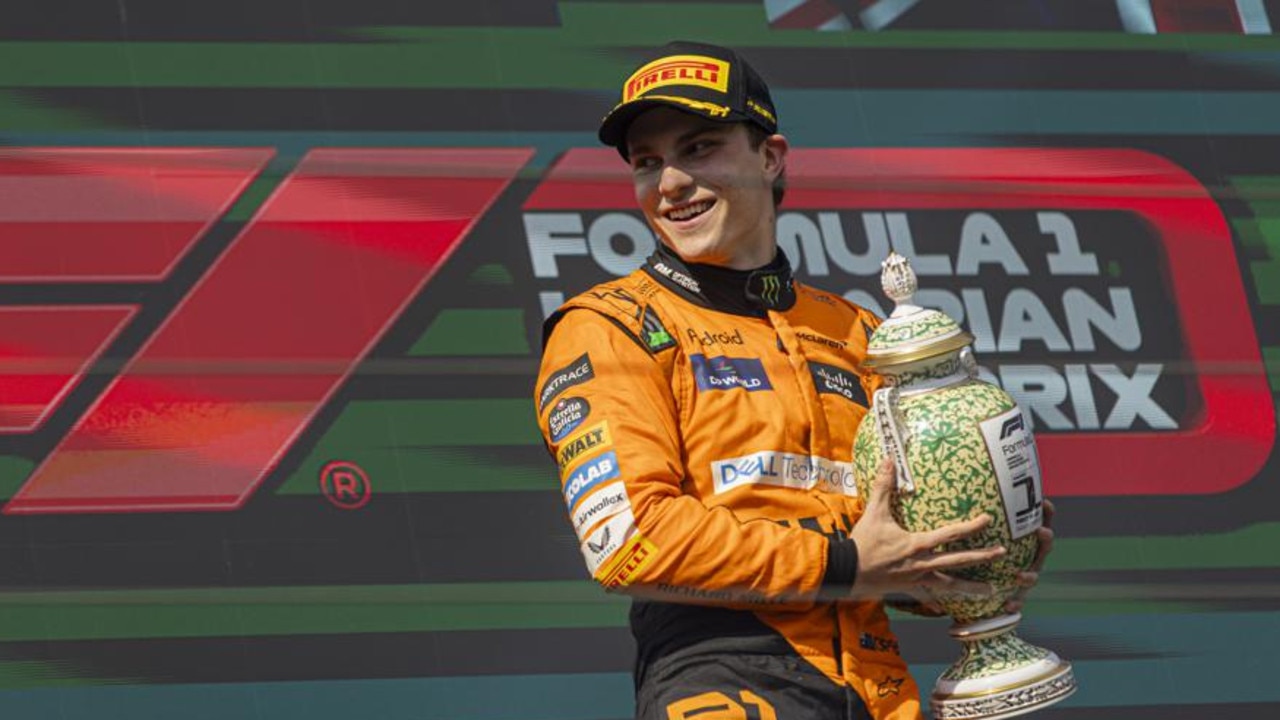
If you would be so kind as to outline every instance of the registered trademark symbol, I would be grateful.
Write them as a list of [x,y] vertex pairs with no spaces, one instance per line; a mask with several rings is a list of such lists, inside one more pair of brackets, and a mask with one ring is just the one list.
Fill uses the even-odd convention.
[[323,467],[320,473],[320,484],[321,490],[327,499],[338,508],[346,510],[359,509],[368,503],[372,495],[372,488],[367,474],[358,464],[345,461],[331,461]]

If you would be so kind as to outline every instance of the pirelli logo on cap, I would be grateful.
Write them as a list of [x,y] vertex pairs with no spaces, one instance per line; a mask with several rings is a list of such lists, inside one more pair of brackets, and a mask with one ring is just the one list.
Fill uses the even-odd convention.
[[703,87],[727,94],[729,71],[729,63],[710,57],[694,55],[676,55],[662,58],[649,63],[637,70],[625,83],[622,103],[629,102],[656,88],[673,85],[691,85]]

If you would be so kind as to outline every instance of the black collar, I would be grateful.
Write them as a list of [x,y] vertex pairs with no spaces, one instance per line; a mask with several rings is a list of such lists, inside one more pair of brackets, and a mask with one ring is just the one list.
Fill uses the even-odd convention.
[[648,260],[644,268],[656,281],[693,303],[727,313],[763,317],[768,310],[786,311],[795,304],[795,296],[791,266],[780,247],[771,262],[754,270],[735,270],[707,264],[685,263],[678,255],[660,242],[657,250]]

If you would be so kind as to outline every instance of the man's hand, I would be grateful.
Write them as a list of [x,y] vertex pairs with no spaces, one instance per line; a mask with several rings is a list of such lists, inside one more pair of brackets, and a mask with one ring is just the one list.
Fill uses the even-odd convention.
[[989,525],[991,518],[985,515],[925,532],[911,533],[900,527],[892,516],[891,505],[896,489],[895,469],[891,460],[886,459],[879,466],[865,511],[850,533],[858,548],[858,570],[853,589],[858,596],[881,596],[894,592],[917,593],[921,590],[942,594],[989,595],[992,591],[990,584],[964,580],[947,575],[945,571],[981,564],[1002,556],[1007,550],[1001,546],[950,552],[938,552],[938,546],[977,535]]
[[1017,583],[1020,588],[1004,605],[1004,610],[1009,613],[1021,612],[1027,593],[1036,584],[1047,557],[1052,548],[1054,537],[1054,533],[1051,527],[1055,509],[1051,501],[1046,498],[1043,502],[1043,525],[1036,531],[1039,542],[1036,556],[1030,568],[1020,573],[1017,579]]

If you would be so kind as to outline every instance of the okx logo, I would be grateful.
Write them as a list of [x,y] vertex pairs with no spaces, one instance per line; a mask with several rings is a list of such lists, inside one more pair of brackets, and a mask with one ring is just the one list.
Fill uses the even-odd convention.
[[74,413],[76,419],[4,508],[6,514],[238,509],[273,470],[323,406],[423,287],[532,153],[522,149],[323,149],[309,152],[223,250],[211,259],[166,318],[86,408],[62,407],[71,391],[143,306],[78,302],[106,285],[146,285],[165,282],[274,155],[269,149],[5,149],[0,156],[0,284],[44,285],[38,297],[66,300],[0,305],[0,331],[4,337],[0,433],[35,433],[54,412]]

